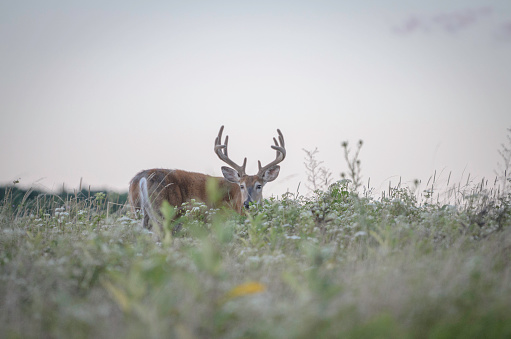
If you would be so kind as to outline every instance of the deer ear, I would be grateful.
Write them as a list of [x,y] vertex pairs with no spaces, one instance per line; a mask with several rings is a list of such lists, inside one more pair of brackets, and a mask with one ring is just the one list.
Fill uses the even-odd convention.
[[270,182],[274,180],[278,177],[280,169],[280,166],[276,165],[270,168],[265,171],[262,178],[264,182]]
[[228,181],[232,183],[239,183],[240,179],[240,176],[237,171],[229,167],[223,166],[221,168],[224,178]]

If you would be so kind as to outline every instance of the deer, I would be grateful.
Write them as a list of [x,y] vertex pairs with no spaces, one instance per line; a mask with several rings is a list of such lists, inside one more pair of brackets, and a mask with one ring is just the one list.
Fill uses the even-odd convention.
[[[278,138],[273,138],[274,144],[270,147],[276,151],[276,159],[264,166],[258,161],[258,172],[254,175],[246,175],[247,158],[245,157],[241,167],[228,157],[228,136],[226,135],[224,143],[221,143],[224,128],[222,124],[214,144],[214,151],[218,158],[231,167],[221,166],[223,177],[216,177],[204,174],[175,169],[167,169],[157,168],[139,171],[132,179],[129,186],[129,200],[133,212],[140,211],[143,215],[142,226],[151,229],[151,222],[161,225],[162,216],[160,210],[165,200],[176,209],[176,217],[182,215],[186,209],[183,205],[194,200],[204,203],[209,207],[214,208],[223,206],[242,214],[244,209],[249,209],[251,205],[259,205],[263,198],[262,191],[266,183],[274,181],[278,177],[280,170],[279,164],[286,158],[285,140],[281,131],[277,128]],[[208,194],[208,184],[212,180],[217,187],[221,197],[215,201]]]

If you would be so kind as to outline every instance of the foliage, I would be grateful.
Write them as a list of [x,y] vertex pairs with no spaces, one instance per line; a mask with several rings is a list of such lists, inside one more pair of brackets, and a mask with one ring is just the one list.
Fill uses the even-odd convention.
[[501,148],[498,152],[501,158],[502,163],[498,163],[499,170],[496,171],[497,177],[501,181],[500,185],[501,185],[500,189],[504,192],[509,192],[511,184],[511,128],[508,128],[507,140],[507,144],[501,144]]
[[340,176],[344,179],[349,176],[356,191],[362,186],[361,165],[361,161],[359,158],[359,154],[361,149],[363,145],[363,141],[359,140],[356,147],[355,153],[351,156],[351,150],[349,147],[349,142],[347,141],[342,142],[341,145],[343,149],[344,158],[348,167],[348,174],[342,172]]
[[420,202],[408,188],[392,187],[384,197],[360,196],[348,180],[341,180],[309,197],[287,193],[278,199],[271,198],[242,215],[223,209],[209,210],[203,203],[191,202],[183,216],[174,220],[174,210],[169,206],[163,207],[164,229],[151,232],[140,227],[140,219],[126,208],[110,211],[105,204],[105,195],[98,194],[86,199],[39,200],[38,204],[14,206],[7,196],[0,207],[0,338],[58,337],[175,338],[412,338],[473,337],[498,338],[511,336],[511,251],[511,195],[485,199],[468,192],[458,205],[444,205]]
[[332,180],[331,176],[332,174],[326,167],[322,166],[323,162],[324,161],[320,161],[316,158],[319,151],[317,147],[312,151],[303,148],[306,155],[304,159],[304,164],[306,169],[307,179],[310,185],[306,185],[308,189],[313,192],[320,190],[325,190],[331,184]]
[[[34,207],[42,206],[51,210],[61,205],[76,203],[89,203],[96,202],[95,197],[104,195],[103,200],[108,209],[114,212],[126,204],[128,198],[127,193],[119,193],[110,191],[106,192],[102,191],[87,189],[75,190],[71,193],[64,190],[58,193],[48,193],[33,188],[23,189],[19,187],[19,180],[15,180],[12,186],[0,187],[0,199],[5,205],[8,203],[20,213],[31,212]],[[22,207],[24,207],[24,212]]]

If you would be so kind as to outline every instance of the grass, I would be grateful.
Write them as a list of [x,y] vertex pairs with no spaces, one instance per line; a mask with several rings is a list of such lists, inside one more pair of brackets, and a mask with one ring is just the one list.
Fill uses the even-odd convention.
[[[150,232],[140,227],[140,220],[126,208],[113,212],[108,210],[101,194],[85,200],[45,201],[17,208],[5,199],[0,207],[0,337],[7,338],[378,338],[510,338],[511,334],[511,212],[510,194],[484,200],[473,196],[485,193],[478,188],[453,205],[422,202],[407,188],[392,188],[381,198],[357,194],[345,180],[307,198],[287,193],[278,199],[271,199],[242,217],[225,210],[210,210],[196,203],[181,220],[166,222],[165,230]],[[170,232],[176,222],[182,223],[181,231],[174,235]]]

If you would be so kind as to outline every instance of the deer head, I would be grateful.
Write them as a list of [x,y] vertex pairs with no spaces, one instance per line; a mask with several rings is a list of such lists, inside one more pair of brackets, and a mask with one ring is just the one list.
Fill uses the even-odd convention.
[[283,161],[286,155],[284,138],[280,130],[277,128],[278,140],[273,138],[275,144],[270,147],[276,150],[276,159],[263,167],[260,161],[258,161],[259,172],[255,175],[247,175],[245,171],[247,158],[244,159],[242,167],[238,165],[228,157],[228,136],[225,137],[224,144],[221,144],[222,135],[224,126],[221,126],[219,133],[215,140],[215,145],[214,150],[219,158],[231,167],[224,166],[221,168],[224,178],[230,182],[239,184],[242,202],[245,208],[249,208],[250,204],[259,204],[262,199],[262,191],[265,184],[274,180],[278,177],[280,169],[279,163]]

